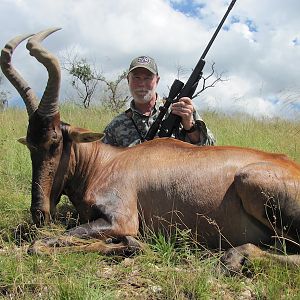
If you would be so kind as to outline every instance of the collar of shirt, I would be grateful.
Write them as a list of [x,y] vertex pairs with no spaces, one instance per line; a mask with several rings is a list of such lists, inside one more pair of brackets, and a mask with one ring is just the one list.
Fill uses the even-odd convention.
[[[163,106],[163,100],[157,93],[156,96],[156,100],[155,104],[152,109],[151,114],[151,116],[155,115],[158,111],[158,109],[162,104]],[[133,114],[137,114],[141,116],[145,116],[139,112],[135,107],[135,104],[133,99],[130,103],[130,108],[133,113]],[[148,117],[150,116],[146,116],[144,117]]]

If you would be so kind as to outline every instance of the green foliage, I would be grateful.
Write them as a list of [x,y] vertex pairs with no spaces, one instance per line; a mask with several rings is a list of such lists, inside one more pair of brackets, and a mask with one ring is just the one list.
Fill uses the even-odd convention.
[[0,72],[0,110],[5,110],[3,109],[7,108],[8,104],[8,97],[9,93],[3,89],[2,90],[1,86],[3,82],[3,78],[4,78],[1,71]]
[[156,235],[153,232],[153,240],[151,245],[152,247],[151,248],[158,253],[167,265],[168,265],[172,264],[176,262],[176,255],[175,244],[174,239],[173,241],[171,237],[167,237],[161,233],[160,233]]
[[[125,85],[125,81],[128,72],[124,71],[113,80],[109,80],[98,70],[94,64],[88,62],[85,58],[81,58],[74,54],[73,55],[69,54],[64,60],[63,67],[71,76],[71,84],[85,108],[89,108],[91,103],[97,98],[101,99],[100,103],[107,109],[118,112],[123,108],[130,98],[127,83]],[[102,89],[102,93],[96,94]]]
[[72,77],[71,83],[77,92],[77,94],[82,102],[85,108],[88,108],[94,96],[98,82],[98,75],[96,70],[92,69],[92,66],[84,59],[74,59],[70,64],[70,68],[67,70]]
[[[274,262],[264,263],[254,263],[253,278],[237,277],[226,277],[219,270],[219,255],[197,247],[196,243],[190,240],[190,232],[177,230],[174,237],[167,238],[160,234],[154,235],[150,233],[145,239],[149,246],[145,252],[130,258],[106,257],[96,253],[55,254],[47,256],[29,256],[25,250],[37,234],[44,234],[31,225],[29,208],[30,202],[31,161],[27,148],[16,140],[26,134],[28,117],[25,111],[10,108],[0,114],[0,203],[0,298],[9,299],[216,299],[299,299],[300,289],[299,285],[300,273],[299,269],[290,269]],[[207,111],[203,116],[216,136],[219,145],[249,146],[269,151],[285,153],[300,163],[300,153],[299,122],[294,123],[280,120],[257,120],[244,116],[228,117]],[[76,126],[87,128],[96,131],[102,131],[115,114],[102,108],[91,108],[87,111],[70,104],[62,104],[61,115],[63,120]],[[69,207],[65,208],[67,204],[67,198],[59,207],[60,219],[69,212]],[[57,228],[46,229],[54,235]],[[63,220],[61,226],[70,222]]]
[[102,100],[103,105],[109,110],[119,112],[123,109],[128,101],[129,101],[130,97],[128,93],[128,89],[127,82],[125,83],[127,76],[127,72],[125,71],[119,75],[115,80],[108,80],[103,76],[102,75],[100,79],[105,85],[105,93]]
[[95,75],[94,75],[90,65],[87,63],[85,59],[80,59],[76,64],[72,65],[70,70],[69,72],[74,78],[72,82],[73,87],[75,84],[75,79],[79,79],[81,81],[85,84],[94,79],[95,79]]

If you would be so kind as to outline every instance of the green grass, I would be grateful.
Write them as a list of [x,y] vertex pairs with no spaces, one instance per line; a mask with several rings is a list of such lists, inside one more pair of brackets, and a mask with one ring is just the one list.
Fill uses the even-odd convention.
[[[272,262],[266,263],[255,263],[252,267],[253,277],[247,278],[243,276],[227,277],[219,269],[219,253],[213,253],[198,247],[188,239],[189,232],[178,232],[176,239],[150,234],[146,237],[147,249],[142,253],[126,259],[112,256],[107,257],[96,253],[78,253],[43,256],[31,256],[26,253],[26,249],[35,236],[44,234],[31,225],[29,208],[30,200],[31,164],[29,153],[26,147],[17,142],[18,138],[26,135],[27,123],[27,112],[16,109],[9,109],[0,113],[0,278],[0,299],[151,299],[300,299],[300,270],[290,269]],[[283,153],[300,162],[300,123],[277,120],[256,120],[242,115],[230,117],[208,111],[203,116],[216,136],[219,145],[234,145],[252,147],[273,152]],[[95,108],[87,110],[70,105],[66,105],[61,108],[61,115],[63,120],[76,126],[89,128],[95,131],[102,131],[114,114]],[[67,199],[58,207],[62,218],[67,215],[71,216],[68,220],[61,220],[65,223],[76,223],[76,216],[72,216],[72,208],[67,205]],[[46,229],[54,235],[57,230],[63,230],[62,225]]]
[[282,153],[286,154],[293,159],[299,162],[300,160],[300,120],[297,122],[291,122],[278,119],[255,119],[245,115],[238,115],[231,117],[225,115],[210,113],[206,113],[203,117],[216,136],[218,145],[235,145],[245,147],[249,147],[277,153]]

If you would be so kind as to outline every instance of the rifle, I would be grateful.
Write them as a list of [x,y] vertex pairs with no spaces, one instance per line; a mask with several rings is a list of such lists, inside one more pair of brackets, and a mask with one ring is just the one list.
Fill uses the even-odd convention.
[[200,58],[195,68],[185,84],[179,80],[175,79],[170,89],[169,94],[165,101],[164,105],[159,108],[160,112],[157,118],[150,127],[144,139],[147,140],[152,140],[156,135],[158,131],[158,137],[170,137],[176,129],[177,131],[180,124],[181,118],[178,116],[170,113],[168,117],[164,120],[163,119],[172,103],[178,102],[180,98],[185,97],[192,98],[193,95],[203,74],[203,69],[205,65],[204,59],[221,28],[233,6],[237,0],[232,0],[226,12],[208,44]]

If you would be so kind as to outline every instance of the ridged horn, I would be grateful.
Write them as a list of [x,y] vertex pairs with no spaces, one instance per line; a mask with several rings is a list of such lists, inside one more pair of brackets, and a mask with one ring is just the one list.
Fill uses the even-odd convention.
[[26,35],[20,35],[14,38],[7,43],[2,50],[1,53],[0,61],[2,72],[16,89],[22,98],[25,104],[29,118],[34,112],[38,106],[38,101],[36,95],[33,91],[28,84],[16,70],[11,63],[11,59],[14,51],[17,46],[23,41],[33,34],[28,34]]
[[37,114],[44,116],[52,116],[59,112],[58,103],[61,78],[61,74],[60,65],[58,59],[40,44],[42,41],[51,34],[62,28],[51,28],[40,32],[31,37],[28,41],[26,46],[32,56],[36,58],[39,62],[45,66],[48,72],[48,80],[47,85],[37,110]]

